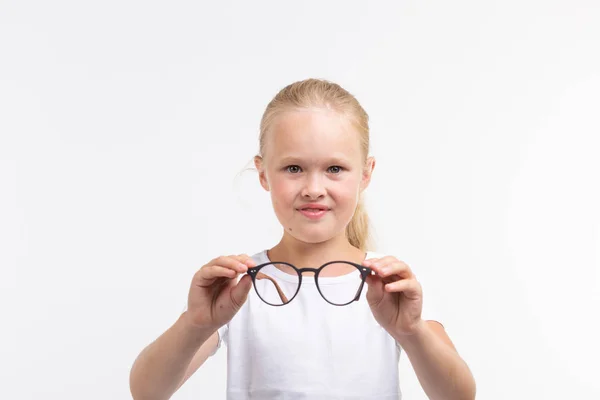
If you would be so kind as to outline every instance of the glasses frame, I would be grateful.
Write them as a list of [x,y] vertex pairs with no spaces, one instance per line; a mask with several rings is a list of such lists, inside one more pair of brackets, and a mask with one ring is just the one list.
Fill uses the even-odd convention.
[[[330,304],[337,306],[345,306],[355,301],[358,301],[366,280],[367,276],[371,275],[373,270],[371,268],[349,261],[330,261],[317,268],[298,268],[292,264],[287,262],[271,261],[247,269],[247,274],[250,275],[253,283],[254,289],[259,298],[265,303],[272,306],[283,306],[289,304],[297,295],[301,289],[303,273],[306,272],[313,272],[316,286],[318,291],[323,299]],[[336,263],[345,263],[353,266],[359,271],[361,278],[361,283],[353,300],[343,304],[337,304],[330,301],[325,297],[319,286],[318,278],[321,271],[326,267]],[[288,266],[295,270],[299,278],[297,290],[291,298],[282,304],[273,304],[263,299],[256,287],[256,280],[259,273],[260,269],[270,264],[283,264]],[[275,282],[274,283],[282,301],[285,297]]]

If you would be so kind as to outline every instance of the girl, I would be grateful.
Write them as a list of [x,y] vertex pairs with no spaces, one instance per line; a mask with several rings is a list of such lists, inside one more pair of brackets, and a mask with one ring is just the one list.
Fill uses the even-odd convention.
[[140,353],[131,370],[130,387],[135,400],[168,399],[225,341],[228,346],[227,399],[400,399],[398,361],[401,350],[406,353],[424,390],[430,399],[474,399],[475,383],[468,367],[459,355],[441,323],[422,319],[423,292],[410,266],[396,258],[368,251],[368,219],[362,204],[362,192],[368,187],[375,164],[374,158],[368,156],[369,140],[368,116],[354,97],[338,85],[327,81],[309,79],[284,87],[268,105],[261,122],[258,154],[254,160],[262,187],[270,192],[274,211],[283,228],[283,235],[278,244],[251,257],[245,254],[216,257],[201,268],[193,278],[189,292],[187,308],[168,330]]

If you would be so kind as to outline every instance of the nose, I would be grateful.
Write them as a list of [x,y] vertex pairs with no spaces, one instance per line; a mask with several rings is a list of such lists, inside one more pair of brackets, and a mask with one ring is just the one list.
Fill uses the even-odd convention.
[[326,191],[325,187],[322,181],[322,177],[317,174],[311,174],[307,176],[301,195],[302,193],[303,198],[313,199],[317,199],[325,195]]

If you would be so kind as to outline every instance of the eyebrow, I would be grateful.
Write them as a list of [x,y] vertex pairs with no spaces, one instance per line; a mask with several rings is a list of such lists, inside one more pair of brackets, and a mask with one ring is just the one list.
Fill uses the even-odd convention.
[[[291,156],[286,156],[279,160],[279,162],[283,164],[294,163],[301,163],[305,161],[301,157]],[[327,163],[334,164],[338,163],[341,164],[349,164],[350,162],[347,158],[338,156],[334,156],[327,158]]]

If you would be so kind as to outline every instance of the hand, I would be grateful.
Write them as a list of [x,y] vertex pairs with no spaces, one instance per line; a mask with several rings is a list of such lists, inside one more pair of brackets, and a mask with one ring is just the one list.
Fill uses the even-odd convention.
[[239,274],[247,273],[248,267],[253,267],[257,264],[246,254],[235,256],[222,256],[214,259],[202,267],[193,277],[188,297],[188,307],[186,311],[187,319],[192,326],[215,331],[232,319],[247,299],[248,293],[252,286],[252,281],[249,275],[243,276],[238,282],[237,278]]
[[364,260],[363,265],[372,269],[377,274],[367,276],[368,291],[366,297],[375,318],[379,324],[393,336],[414,334],[422,325],[421,315],[422,309],[422,287],[406,263],[398,260],[392,256]]

